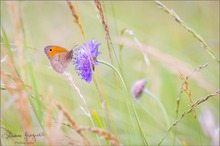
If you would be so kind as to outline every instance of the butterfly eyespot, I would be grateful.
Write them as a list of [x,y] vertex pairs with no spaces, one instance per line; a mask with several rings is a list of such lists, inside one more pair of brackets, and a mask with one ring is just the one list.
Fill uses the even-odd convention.
[[48,50],[51,51],[52,51],[52,49]]

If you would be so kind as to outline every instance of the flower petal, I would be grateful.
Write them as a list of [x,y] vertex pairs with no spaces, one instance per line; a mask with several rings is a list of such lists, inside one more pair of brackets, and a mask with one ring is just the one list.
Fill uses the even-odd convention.
[[[96,58],[102,52],[98,52],[98,47],[102,44],[100,43],[96,44],[93,38],[92,40],[85,43],[80,47],[77,49],[76,53],[76,57],[74,58],[75,70],[79,71],[78,74],[81,75],[82,79],[83,79],[87,82],[90,83],[92,79],[92,57],[94,61],[94,65],[98,65]],[[86,47],[88,47],[91,52],[91,57],[89,54]]]

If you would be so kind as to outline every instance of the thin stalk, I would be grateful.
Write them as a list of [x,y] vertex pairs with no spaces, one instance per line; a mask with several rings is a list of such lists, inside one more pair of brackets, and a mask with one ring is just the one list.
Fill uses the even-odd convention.
[[20,17],[21,28],[23,37],[23,43],[24,51],[26,52],[25,54],[25,58],[27,66],[28,76],[29,74],[31,84],[32,86],[34,97],[36,101],[34,101],[34,102],[30,100],[30,97],[29,100],[30,104],[34,107],[35,107],[35,102],[36,102],[37,109],[40,109],[38,110],[33,109],[34,112],[36,117],[37,117],[39,123],[43,130],[45,130],[44,123],[43,125],[43,120],[44,116],[41,111],[43,108],[41,104],[40,96],[38,90],[37,82],[35,76],[32,61],[31,63],[31,59],[29,51],[26,46],[26,35],[25,30],[23,24],[22,18]]
[[115,72],[118,76],[122,83],[127,95],[129,96],[129,100],[132,106],[132,109],[134,113],[136,121],[138,125],[139,130],[140,132],[145,145],[148,145],[148,143],[144,134],[143,130],[142,129],[142,125],[141,127],[140,121],[138,117],[137,113],[134,107],[134,104],[133,104],[131,96],[129,95],[127,87],[123,78],[119,72],[115,67],[108,63],[104,61],[100,60],[97,61],[100,63],[106,65],[115,71]]
[[155,100],[158,104],[161,109],[162,112],[165,118],[167,127],[169,128],[170,124],[170,122],[168,116],[168,115],[164,107],[157,96],[155,95],[147,89],[145,87],[144,92]]
[[194,30],[188,26],[186,24],[175,12],[174,10],[170,9],[165,5],[159,1],[155,0],[154,0],[154,4],[155,2],[159,7],[162,10],[173,17],[174,19],[175,17],[176,22],[177,22],[187,31],[192,34],[194,38],[195,38],[200,42],[202,47],[205,48],[208,53],[212,59],[213,59],[219,63],[220,63],[220,59],[219,58],[215,56],[215,54],[202,37],[203,36],[201,36]]
[[[97,75],[98,81],[100,85],[101,90],[104,98],[103,98],[106,104],[105,103],[106,107],[106,116],[110,118],[112,122],[113,128],[116,136],[118,139],[118,134],[117,129],[115,125],[115,123],[111,113],[110,109],[108,105],[108,101],[104,88],[103,88],[101,80],[99,75],[98,70],[95,70],[95,71]],[[109,123],[110,129],[111,127],[111,126]],[[101,99],[100,101],[102,102]],[[107,121],[109,122],[109,120]],[[98,90],[98,87],[97,88]]]
[[[158,104],[161,109],[162,112],[165,118],[167,127],[168,129],[170,125],[171,125],[169,120],[168,115],[165,109],[165,108],[157,96],[155,95],[147,89],[145,87],[144,92],[155,100]],[[175,133],[171,132],[171,137],[172,135],[171,139],[173,139],[173,141],[172,145],[176,144],[175,143]],[[177,141],[179,142],[178,138]]]
[[192,104],[189,109],[182,113],[181,117],[172,124],[170,128],[169,126],[168,132],[162,139],[158,144],[159,146],[167,136],[172,129],[173,131],[174,126],[175,128],[177,124],[187,115],[193,111],[193,109],[194,109],[199,105],[202,103],[203,103],[209,99],[210,98],[216,96],[220,94],[220,89],[219,89],[213,93],[199,99]]

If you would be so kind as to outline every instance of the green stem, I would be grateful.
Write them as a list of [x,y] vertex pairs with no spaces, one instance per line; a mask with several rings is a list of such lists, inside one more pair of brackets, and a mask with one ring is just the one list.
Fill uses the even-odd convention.
[[[170,124],[170,123],[167,112],[166,112],[165,108],[157,96],[152,93],[152,92],[145,88],[144,91],[144,92],[154,99],[158,104],[161,109],[162,112],[165,118],[166,122],[166,124],[169,130]],[[171,139],[173,139],[173,146],[174,144],[175,138],[175,134],[171,132],[171,137],[172,135]],[[179,142],[178,138],[177,141]],[[158,144],[159,145],[162,143]]]
[[155,95],[147,89],[145,87],[144,92],[154,99],[158,104],[162,111],[166,120],[166,124],[169,129],[170,123],[167,112],[166,111],[164,107],[157,96]]
[[104,61],[98,60],[99,63],[106,65],[115,71],[122,83],[127,95],[129,96],[129,100],[132,106],[132,109],[134,113],[136,121],[138,125],[138,127],[140,131],[142,138],[146,146],[147,144],[148,146],[148,143],[144,134],[143,130],[142,129],[142,125],[141,127],[140,121],[138,117],[137,113],[134,107],[134,105],[132,99],[132,98],[129,93],[124,80],[120,73],[119,72],[115,67],[108,63]]

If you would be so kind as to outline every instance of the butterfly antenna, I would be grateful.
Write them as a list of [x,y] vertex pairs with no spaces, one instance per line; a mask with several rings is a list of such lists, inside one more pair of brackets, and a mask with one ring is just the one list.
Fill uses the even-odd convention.
[[76,43],[71,49],[73,50],[74,48],[78,46]]

